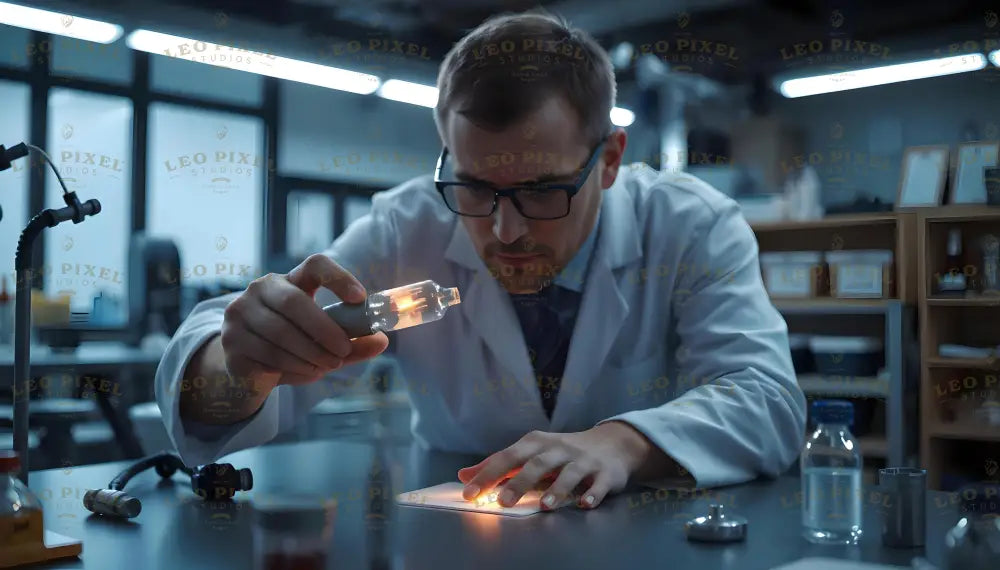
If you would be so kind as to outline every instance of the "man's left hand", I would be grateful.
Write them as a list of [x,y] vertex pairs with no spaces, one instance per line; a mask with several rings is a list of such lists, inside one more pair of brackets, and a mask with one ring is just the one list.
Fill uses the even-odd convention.
[[509,447],[492,455],[476,465],[458,470],[459,479],[466,485],[462,496],[467,500],[474,500],[485,492],[489,492],[506,479],[498,501],[502,507],[514,506],[525,493],[535,489],[546,480],[554,479],[542,498],[542,508],[547,509],[556,507],[572,495],[580,494],[579,507],[594,508],[610,493],[615,493],[624,489],[630,477],[644,465],[651,452],[660,452],[639,432],[624,422],[611,421],[582,432],[566,433],[531,432]]

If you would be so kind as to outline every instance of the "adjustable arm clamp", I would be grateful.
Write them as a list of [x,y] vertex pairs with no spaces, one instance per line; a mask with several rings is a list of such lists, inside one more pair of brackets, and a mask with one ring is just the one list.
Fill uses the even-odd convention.
[[132,478],[152,467],[163,479],[169,479],[179,470],[191,477],[192,492],[207,501],[224,501],[232,498],[237,491],[247,491],[252,489],[253,479],[251,471],[245,468],[237,470],[230,464],[207,464],[193,469],[186,466],[178,456],[164,452],[143,459],[123,471],[110,482],[107,489],[93,489],[86,492],[83,499],[84,507],[93,513],[118,518],[135,518],[141,511],[141,504],[139,500],[126,494],[123,489]]

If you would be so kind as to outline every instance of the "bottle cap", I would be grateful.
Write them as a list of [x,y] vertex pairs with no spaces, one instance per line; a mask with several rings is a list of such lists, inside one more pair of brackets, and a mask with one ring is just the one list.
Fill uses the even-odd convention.
[[461,301],[460,293],[457,287],[453,287],[451,288],[446,288],[442,289],[442,294],[441,301],[444,306],[448,307],[459,304]]
[[11,473],[20,470],[21,464],[19,456],[17,452],[13,450],[0,450],[0,473]]
[[729,542],[745,540],[747,529],[747,520],[743,517],[725,513],[722,505],[712,504],[707,516],[698,517],[687,522],[685,526],[685,534],[689,540],[694,540],[712,542]]
[[811,409],[811,413],[814,420],[817,423],[853,424],[853,416],[854,408],[851,402],[843,400],[821,400],[813,402]]

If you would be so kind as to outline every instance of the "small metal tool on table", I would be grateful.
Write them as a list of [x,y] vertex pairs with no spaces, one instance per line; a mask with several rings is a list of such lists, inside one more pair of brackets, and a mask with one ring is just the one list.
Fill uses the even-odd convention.
[[707,515],[692,519],[685,524],[685,533],[688,540],[704,542],[735,542],[745,540],[747,531],[747,519],[738,515],[727,513],[722,504],[711,504]]

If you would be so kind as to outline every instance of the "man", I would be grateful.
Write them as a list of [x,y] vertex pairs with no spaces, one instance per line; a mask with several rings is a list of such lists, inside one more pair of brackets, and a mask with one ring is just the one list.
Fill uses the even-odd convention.
[[609,122],[617,88],[608,55],[587,35],[542,12],[491,18],[457,44],[441,64],[435,119],[444,148],[436,171],[374,196],[370,214],[355,222],[322,254],[313,255],[286,275],[267,275],[252,282],[245,291],[199,304],[173,337],[156,375],[157,396],[168,432],[186,463],[207,463],[236,450],[263,444],[301,418],[341,380],[355,376],[390,344],[385,333],[351,340],[320,308],[335,301],[362,302],[367,293],[431,278],[444,287],[459,287],[462,301],[439,321],[393,333],[392,352],[408,380],[415,440],[428,448],[489,456],[457,473],[470,501],[504,483],[499,504],[511,506],[528,490],[546,483],[545,507],[579,492],[581,507],[592,508],[628,483],[686,474],[698,486],[709,487],[780,474],[794,462],[804,438],[805,401],[793,375],[785,323],[770,302],[761,281],[755,237],[733,201],[692,177],[621,166],[627,135]]

